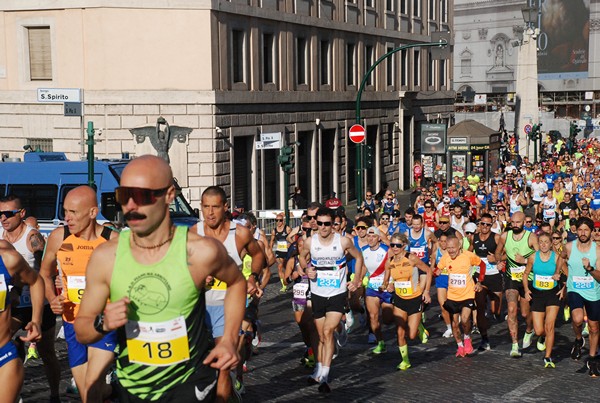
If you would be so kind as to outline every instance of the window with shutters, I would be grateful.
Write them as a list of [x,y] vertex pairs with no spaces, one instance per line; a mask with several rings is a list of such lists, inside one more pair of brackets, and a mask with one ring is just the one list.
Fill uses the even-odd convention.
[[44,26],[40,27],[31,27],[27,28],[29,51],[30,78],[32,81],[43,80],[52,80],[52,63],[50,27]]

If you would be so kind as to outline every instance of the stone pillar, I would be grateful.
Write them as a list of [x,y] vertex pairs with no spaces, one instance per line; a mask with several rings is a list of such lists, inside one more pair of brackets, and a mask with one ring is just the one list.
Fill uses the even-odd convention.
[[523,41],[519,48],[518,55],[516,89],[516,95],[520,100],[520,105],[519,114],[516,127],[518,139],[519,153],[522,157],[527,156],[532,162],[534,152],[533,143],[530,144],[525,128],[539,123],[538,90],[537,48],[536,36],[532,29],[526,29],[523,34]]

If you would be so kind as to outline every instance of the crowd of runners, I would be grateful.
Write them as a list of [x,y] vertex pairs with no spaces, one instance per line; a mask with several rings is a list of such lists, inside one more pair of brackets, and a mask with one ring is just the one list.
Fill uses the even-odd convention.
[[[245,391],[243,376],[259,337],[259,307],[263,291],[271,279],[271,266],[276,267],[281,294],[290,295],[293,314],[306,348],[301,362],[314,371],[306,380],[324,394],[331,391],[329,377],[334,357],[360,323],[367,327],[372,354],[385,354],[390,343],[384,339],[383,326],[394,326],[399,353],[397,369],[403,371],[411,367],[408,340],[428,343],[425,312],[434,292],[446,328],[441,336],[455,341],[457,358],[491,349],[488,333],[490,321],[507,323],[512,344],[510,357],[518,357],[533,344],[545,354],[541,366],[553,368],[554,327],[559,313],[571,320],[574,334],[570,358],[583,359],[582,348],[588,339],[587,369],[590,377],[600,377],[600,361],[597,356],[600,313],[600,269],[596,270],[600,235],[600,142],[586,139],[572,156],[558,151],[540,163],[507,161],[490,179],[474,175],[456,177],[442,189],[435,186],[419,188],[413,205],[400,205],[391,188],[375,194],[368,190],[356,216],[348,218],[339,203],[309,203],[299,226],[286,226],[284,214],[277,215],[272,233],[265,234],[252,213],[230,210],[225,191],[214,185],[203,190],[201,201],[202,220],[190,228],[172,224],[168,206],[175,196],[171,169],[163,159],[147,155],[135,159],[126,166],[115,194],[128,228],[122,231],[96,221],[98,210],[96,192],[86,185],[70,190],[64,201],[65,225],[57,227],[45,240],[16,194],[0,198],[0,376],[5,386],[6,401],[17,401],[26,372],[22,363],[26,357],[43,359],[52,402],[60,402],[60,367],[55,350],[56,318],[60,315],[73,381],[83,402],[200,401],[240,401]],[[519,312],[526,323],[525,334],[518,334]],[[473,334],[478,334],[478,347],[473,346]]]

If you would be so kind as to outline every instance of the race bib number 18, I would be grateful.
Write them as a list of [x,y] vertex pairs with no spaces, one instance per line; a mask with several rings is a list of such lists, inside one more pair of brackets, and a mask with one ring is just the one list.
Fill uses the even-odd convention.
[[189,360],[190,356],[189,346],[186,326],[184,317],[181,316],[173,320],[157,323],[129,321],[126,326],[127,344],[129,358],[130,362],[152,366],[167,366]]

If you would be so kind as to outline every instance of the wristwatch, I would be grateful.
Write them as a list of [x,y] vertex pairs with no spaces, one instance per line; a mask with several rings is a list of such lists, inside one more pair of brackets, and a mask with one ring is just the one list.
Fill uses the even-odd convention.
[[94,321],[94,328],[98,333],[105,334],[110,333],[107,331],[105,331],[103,326],[104,324],[104,315],[102,314],[98,314],[100,315],[97,315]]
[[249,276],[254,277],[254,278],[256,281],[257,283],[259,280],[259,275],[257,273],[252,272]]
[[584,268],[585,271],[589,273],[594,271],[595,269],[596,268],[590,265],[589,268],[589,269],[585,267]]

